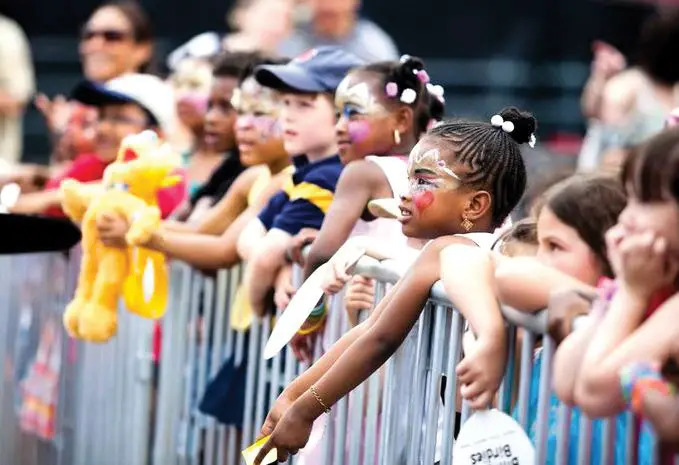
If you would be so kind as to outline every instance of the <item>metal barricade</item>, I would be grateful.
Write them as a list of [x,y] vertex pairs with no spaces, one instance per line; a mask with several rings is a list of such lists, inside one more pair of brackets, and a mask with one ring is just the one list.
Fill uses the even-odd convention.
[[[327,453],[325,463],[335,465],[355,465],[432,464],[439,460],[442,465],[454,464],[453,449],[457,418],[463,424],[471,413],[467,403],[456,404],[457,390],[455,368],[461,357],[464,319],[447,298],[440,282],[433,287],[430,299],[411,333],[396,354],[385,364],[383,382],[377,373],[334,407],[325,435]],[[531,437],[536,447],[536,463],[598,463],[602,464],[633,463],[634,431],[635,426],[632,416],[627,414],[625,432],[616,431],[616,418],[599,420],[601,433],[595,442],[592,436],[592,422],[582,414],[577,456],[569,457],[569,409],[558,404],[559,418],[555,419],[551,385],[552,363],[556,345],[546,331],[546,312],[532,315],[505,308],[503,313],[507,326],[509,346],[506,372],[497,399],[498,408],[515,416]],[[358,263],[357,272],[377,280],[376,301],[381,300],[388,285],[398,280],[398,273],[391,265],[364,258]],[[555,447],[549,447],[550,424],[560,421]],[[519,367],[513,363],[518,332],[522,332]],[[614,450],[614,444],[627,444],[623,463]],[[333,321],[339,318],[331,312],[330,331],[333,340],[341,334],[333,334]],[[260,336],[262,345],[270,328],[266,323]],[[338,298],[330,305],[343,314]],[[514,392],[514,376],[519,376],[518,392]],[[258,412],[255,424],[261,424],[264,415]],[[597,456],[592,456],[595,448],[599,451]],[[446,384],[442,394],[443,378]],[[261,413],[261,403],[256,408]]]
[[[151,385],[149,353],[152,323],[120,309],[118,335],[109,344],[101,345],[77,342],[67,337],[62,326],[62,314],[73,293],[79,268],[79,252],[75,250],[69,254],[47,254],[0,257],[0,352],[3,368],[0,392],[0,465],[92,465],[146,464],[148,455]],[[42,402],[34,406],[35,398]]]
[[[238,332],[229,327],[233,299],[241,278],[240,270],[221,271],[213,278],[182,264],[172,265],[170,307],[162,323],[162,351],[156,376],[150,350],[154,324],[121,309],[118,336],[106,345],[81,344],[68,339],[61,329],[61,314],[73,291],[78,268],[77,254],[69,259],[59,253],[26,257],[0,258],[0,336],[3,373],[0,396],[0,465],[139,464],[234,465],[241,462],[240,450],[255,440],[268,410],[279,394],[304,368],[287,348],[267,362],[261,356],[273,324],[272,318],[255,319],[247,332]],[[335,406],[315,447],[320,451],[317,460],[301,455],[290,460],[296,465],[323,464],[336,465],[453,464],[454,433],[471,413],[468,404],[459,402],[455,368],[462,355],[462,339],[465,322],[446,297],[441,284],[437,283],[413,330],[384,367]],[[611,419],[596,423],[580,415],[578,444],[571,444],[571,423],[578,414],[553,401],[550,383],[555,344],[545,331],[546,313],[530,315],[504,308],[509,344],[507,369],[497,399],[498,408],[513,415],[531,435],[537,448],[537,463],[632,463],[636,435],[634,418],[627,413],[626,421]],[[20,413],[24,397],[23,382],[35,361],[46,321],[58,329],[59,361],[50,367],[57,371],[55,434],[42,440],[27,432]],[[228,360],[244,371],[244,399],[242,424],[228,427],[199,412],[198,404],[211,380],[218,375],[221,365]],[[375,302],[379,302],[401,275],[392,263],[362,258],[356,271],[377,280]],[[317,339],[316,358],[349,329],[341,295],[329,300],[329,316],[323,338]],[[625,461],[620,461],[620,449],[625,449]]]

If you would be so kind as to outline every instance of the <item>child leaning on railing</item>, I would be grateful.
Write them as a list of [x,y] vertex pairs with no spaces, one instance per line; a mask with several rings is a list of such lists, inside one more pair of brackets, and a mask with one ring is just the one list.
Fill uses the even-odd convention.
[[[626,161],[621,175],[629,200],[616,225],[606,235],[608,254],[617,279],[615,287],[608,295],[610,303],[598,312],[592,313],[590,323],[567,338],[557,352],[555,370],[555,383],[560,399],[581,407],[588,415],[595,417],[616,414],[631,406],[637,413],[649,413],[652,420],[660,426],[664,436],[671,437],[664,422],[676,423],[676,419],[658,415],[658,395],[667,396],[673,391],[656,370],[673,357],[676,344],[676,319],[672,324],[658,325],[672,307],[679,277],[679,128],[664,131],[647,142]],[[650,429],[637,418],[637,427],[641,427],[637,440],[638,460],[648,464],[653,456]],[[628,365],[637,362],[650,362],[656,369],[630,369],[620,372]],[[662,464],[671,461],[667,448],[661,448]],[[669,396],[662,404],[673,405]],[[669,409],[668,416],[675,410]]]
[[[603,276],[611,276],[611,268],[605,255],[604,234],[613,224],[627,201],[618,179],[602,175],[576,175],[557,184],[546,192],[536,206],[534,214],[537,225],[537,250],[534,257],[507,258],[479,250],[466,250],[452,245],[442,252],[442,277],[447,295],[469,322],[477,338],[465,352],[465,357],[459,365],[457,371],[461,394],[475,408],[483,408],[491,404],[505,369],[505,348],[503,335],[505,330],[499,304],[503,303],[525,312],[535,312],[548,306],[550,293],[564,287],[574,288],[584,292],[593,291],[598,280]],[[532,373],[528,414],[528,431],[532,439],[536,439],[538,390],[543,355],[537,350]],[[547,463],[554,463],[556,440],[557,399],[552,395],[548,420],[550,427],[547,448]],[[570,432],[571,460],[575,461],[579,435],[578,425],[580,413],[576,411],[572,416]],[[594,437],[600,437],[602,424],[595,424]],[[621,458],[624,451],[622,447],[617,452]],[[592,457],[599,457],[595,450]]]

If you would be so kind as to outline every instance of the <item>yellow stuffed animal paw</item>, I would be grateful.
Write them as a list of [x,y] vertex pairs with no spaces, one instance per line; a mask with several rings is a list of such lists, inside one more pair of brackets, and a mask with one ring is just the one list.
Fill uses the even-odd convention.
[[126,241],[131,246],[143,246],[150,240],[154,232],[155,232],[161,227],[161,215],[159,209],[155,207],[147,207],[135,214],[131,225],[126,235]]
[[85,302],[81,300],[76,298],[67,306],[63,316],[63,322],[66,329],[69,335],[74,338],[80,338],[79,323],[80,317],[82,310],[83,306]]
[[60,189],[62,200],[62,208],[67,216],[75,221],[80,221],[84,215],[88,205],[82,202],[81,190],[83,185],[78,181],[71,179],[65,179],[61,185]]
[[94,304],[89,304],[84,306],[80,314],[78,325],[79,332],[81,337],[86,340],[97,343],[102,343],[106,342],[116,334],[117,330],[117,313],[106,307]]

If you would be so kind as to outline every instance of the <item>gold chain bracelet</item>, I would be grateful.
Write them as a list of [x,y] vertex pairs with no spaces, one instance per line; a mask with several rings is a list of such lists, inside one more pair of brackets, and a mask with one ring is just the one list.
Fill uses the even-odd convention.
[[331,410],[323,401],[317,391],[315,387],[315,386],[312,385],[309,389],[309,390],[324,410],[324,413],[328,414],[332,411]]

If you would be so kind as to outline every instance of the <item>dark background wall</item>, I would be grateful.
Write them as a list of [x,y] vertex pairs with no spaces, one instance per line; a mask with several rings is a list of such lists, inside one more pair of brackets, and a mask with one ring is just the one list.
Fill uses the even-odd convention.
[[[589,69],[591,42],[597,38],[609,41],[630,55],[641,23],[649,12],[649,7],[626,1],[570,0],[364,0],[363,14],[378,23],[393,36],[401,51],[425,58],[433,79],[445,85],[447,92],[447,110],[450,115],[488,117],[504,105],[513,104],[532,110],[540,121],[540,135],[543,139],[559,132],[583,132],[584,126],[578,107],[579,94]],[[76,48],[78,31],[90,12],[102,2],[91,0],[0,0],[0,10],[17,20],[25,29],[31,40],[40,90],[50,94],[67,91],[80,78]],[[209,30],[226,31],[225,16],[232,2],[221,0],[141,0],[153,19],[159,40],[158,51],[162,58],[168,50],[197,33]],[[47,149],[44,124],[32,109],[26,116],[26,160],[44,160]]]

